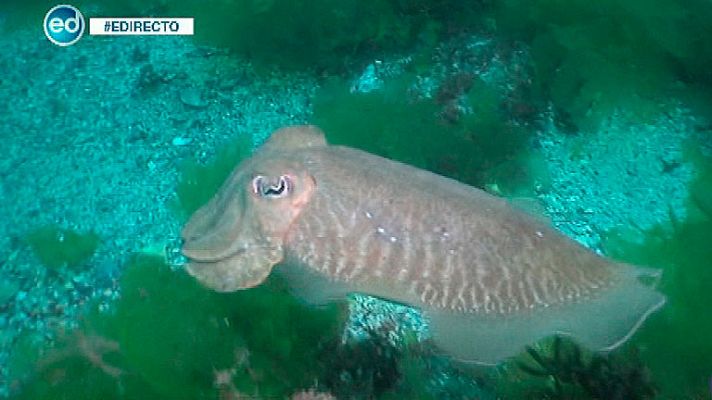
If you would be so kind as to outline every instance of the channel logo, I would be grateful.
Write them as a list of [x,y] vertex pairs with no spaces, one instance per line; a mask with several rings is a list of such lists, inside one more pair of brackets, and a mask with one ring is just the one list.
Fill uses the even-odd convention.
[[46,37],[53,43],[59,46],[68,46],[77,42],[83,35],[85,28],[85,23],[84,18],[78,9],[70,5],[57,5],[49,10],[45,16],[43,26]]

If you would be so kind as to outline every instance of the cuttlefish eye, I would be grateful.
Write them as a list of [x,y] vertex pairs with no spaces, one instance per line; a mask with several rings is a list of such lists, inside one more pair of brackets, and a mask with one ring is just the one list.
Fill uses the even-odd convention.
[[261,175],[256,175],[252,181],[252,188],[255,195],[265,198],[280,198],[290,194],[293,188],[293,182],[291,177],[287,175],[282,175],[275,179]]

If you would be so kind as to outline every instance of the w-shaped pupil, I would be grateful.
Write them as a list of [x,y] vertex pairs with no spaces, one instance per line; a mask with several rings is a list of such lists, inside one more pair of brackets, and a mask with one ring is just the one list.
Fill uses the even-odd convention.
[[280,179],[278,185],[276,186],[268,186],[264,189],[263,190],[263,194],[266,196],[278,196],[282,194],[286,189],[286,184],[284,180],[285,179]]

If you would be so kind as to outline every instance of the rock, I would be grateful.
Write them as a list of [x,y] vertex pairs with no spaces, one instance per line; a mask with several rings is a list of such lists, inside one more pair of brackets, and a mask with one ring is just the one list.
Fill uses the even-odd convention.
[[[355,92],[366,93],[379,89],[383,86],[383,81],[378,77],[376,69],[376,65],[372,64],[369,64],[364,71],[360,77],[354,83],[351,88],[351,92]],[[378,60],[376,64],[381,64]]]
[[205,100],[200,90],[194,87],[189,87],[180,91],[180,99],[182,103],[189,107],[199,109],[205,108],[208,104]]
[[177,146],[183,146],[188,144],[191,143],[192,139],[190,138],[179,137],[181,136],[173,138],[172,143],[172,145]]

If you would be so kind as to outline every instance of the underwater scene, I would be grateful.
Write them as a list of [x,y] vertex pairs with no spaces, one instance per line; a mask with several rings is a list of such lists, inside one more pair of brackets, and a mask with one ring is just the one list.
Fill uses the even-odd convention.
[[39,0],[3,0],[0,9],[2,40],[0,96],[0,399],[712,399],[712,3],[708,0],[79,0],[68,3]]

